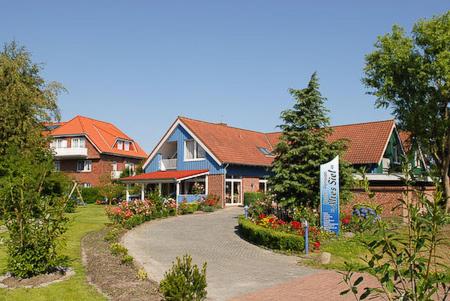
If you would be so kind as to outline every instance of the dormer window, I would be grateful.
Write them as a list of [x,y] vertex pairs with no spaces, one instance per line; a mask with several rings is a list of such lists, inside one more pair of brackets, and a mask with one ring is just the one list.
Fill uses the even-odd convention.
[[124,142],[120,140],[118,140],[117,143],[117,149],[122,150],[123,150],[124,144]]
[[185,160],[189,161],[190,160],[201,160],[205,158],[206,157],[206,153],[205,151],[197,141],[193,140],[186,140],[185,143]]
[[118,150],[122,150],[129,151],[133,149],[132,146],[132,142],[118,139],[116,143],[116,146]]
[[130,142],[126,141],[124,143],[124,149],[125,151],[129,151],[130,149]]

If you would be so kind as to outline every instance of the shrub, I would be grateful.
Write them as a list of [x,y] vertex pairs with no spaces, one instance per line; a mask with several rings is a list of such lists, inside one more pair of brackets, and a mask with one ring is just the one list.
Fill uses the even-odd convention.
[[116,241],[122,232],[123,230],[119,228],[115,227],[114,227],[104,236],[104,240],[109,242]]
[[241,216],[239,219],[239,233],[247,240],[258,245],[261,245],[273,249],[293,251],[304,251],[304,239],[302,236],[264,227],[265,226],[258,225],[252,222],[252,221]]
[[125,247],[118,243],[112,243],[110,246],[111,253],[116,256],[123,256],[128,255],[128,251]]
[[133,257],[130,255],[124,255],[121,260],[121,263],[124,264],[132,264],[133,262]]
[[96,203],[97,200],[102,200],[103,198],[99,192],[99,189],[96,187],[86,187],[81,189],[81,194],[85,203],[91,204]]
[[141,215],[133,215],[128,219],[124,221],[123,226],[123,227],[127,229],[131,229],[145,222],[146,221],[146,217]]
[[203,206],[202,209],[203,212],[213,212],[215,211],[215,207],[211,206]]
[[265,194],[261,192],[245,192],[244,195],[244,205],[245,205],[249,206],[253,204],[257,201],[259,200],[263,200],[265,198]]
[[64,209],[65,212],[68,213],[74,213],[76,209],[77,205],[77,201],[76,198],[73,197],[68,200]]
[[137,277],[139,280],[144,281],[148,279],[148,275],[146,271],[142,268],[140,268],[137,273]]
[[205,206],[207,206],[217,208],[221,208],[220,197],[216,195],[212,194],[208,194],[199,204],[201,209]]
[[189,301],[196,301],[205,300],[207,293],[206,289],[207,285],[206,278],[206,262],[204,263],[201,272],[196,264],[192,265],[192,257],[186,254],[181,259],[178,257],[170,270],[166,272],[164,278],[160,283],[160,289],[166,300],[171,301],[178,301],[182,300]]
[[199,208],[199,204],[196,202],[188,203],[185,201],[184,201],[180,204],[179,209],[179,213],[184,215],[185,214],[191,214],[198,210]]

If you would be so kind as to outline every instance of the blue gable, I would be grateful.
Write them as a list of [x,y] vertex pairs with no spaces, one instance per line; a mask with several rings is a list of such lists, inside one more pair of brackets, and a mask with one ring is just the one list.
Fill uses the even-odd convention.
[[[205,169],[209,170],[210,174],[220,174],[224,173],[224,169],[222,165],[220,165],[206,152],[206,159],[195,161],[184,161],[184,148],[185,144],[184,141],[189,140],[194,138],[181,126],[179,124],[174,130],[167,140],[167,142],[176,142],[177,148],[177,159],[176,170],[198,170]],[[160,167],[160,163],[159,163],[162,158],[161,154],[157,154],[154,156],[145,170],[146,173],[151,172],[158,171]]]

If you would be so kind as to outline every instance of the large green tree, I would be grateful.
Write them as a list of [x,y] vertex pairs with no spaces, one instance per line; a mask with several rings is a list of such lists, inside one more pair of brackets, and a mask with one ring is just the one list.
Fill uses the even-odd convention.
[[393,26],[392,32],[378,38],[374,51],[366,56],[365,76],[363,82],[370,90],[369,94],[377,96],[376,105],[380,107],[391,108],[401,128],[410,132],[414,142],[421,147],[422,151],[430,157],[440,178],[446,202],[447,211],[450,211],[450,186],[449,179],[450,157],[450,114],[449,110],[450,94],[450,10],[444,14],[427,20],[420,20],[414,26],[410,36],[406,35],[404,29],[398,26]]
[[[320,201],[320,165],[329,161],[337,155],[341,155],[345,149],[345,141],[328,142],[327,138],[332,132],[327,115],[328,111],[325,107],[324,103],[326,99],[320,94],[317,76],[314,72],[307,87],[299,90],[293,89],[288,90],[295,100],[293,108],[282,112],[281,117],[284,122],[280,127],[282,131],[281,139],[274,151],[276,156],[272,168],[273,174],[270,179],[270,184],[279,204],[288,208],[301,205],[317,208]],[[350,197],[349,186],[352,182],[352,172],[348,165],[341,158],[340,163],[341,197],[344,201]]]
[[42,134],[43,122],[49,121],[58,114],[56,99],[61,88],[59,84],[51,83],[47,84],[40,75],[40,67],[31,62],[30,55],[23,47],[18,47],[15,42],[5,46],[0,55],[0,208],[0,215],[9,231],[9,238],[7,242],[8,256],[8,268],[15,276],[26,277],[49,271],[59,263],[59,257],[57,251],[58,239],[65,230],[64,208],[67,200],[64,196],[67,186],[61,175],[52,171],[53,167],[52,155],[48,147],[48,142]]

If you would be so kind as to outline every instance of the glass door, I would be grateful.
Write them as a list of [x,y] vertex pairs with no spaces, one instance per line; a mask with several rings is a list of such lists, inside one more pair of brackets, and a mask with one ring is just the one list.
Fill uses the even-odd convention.
[[225,199],[226,205],[238,205],[242,204],[242,194],[241,189],[242,183],[241,179],[226,179],[225,186]]

